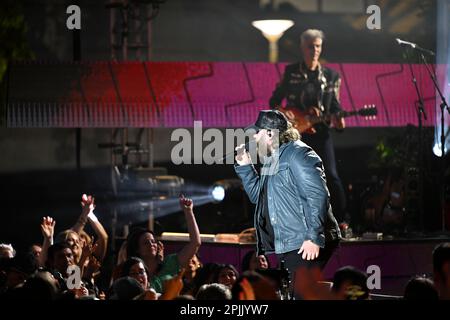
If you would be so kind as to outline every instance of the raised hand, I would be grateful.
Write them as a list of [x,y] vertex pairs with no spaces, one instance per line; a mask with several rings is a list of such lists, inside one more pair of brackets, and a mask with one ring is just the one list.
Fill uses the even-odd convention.
[[82,214],[86,216],[91,212],[93,212],[95,208],[95,198],[90,195],[83,194],[81,200]]
[[48,239],[52,239],[54,235],[54,229],[56,222],[52,217],[46,216],[48,217],[43,217],[41,225],[41,231],[44,238]]
[[245,144],[241,144],[241,145],[235,148],[235,149],[237,153],[235,158],[236,162],[240,165],[247,165],[252,163],[252,161],[249,152],[247,152],[245,148]]
[[193,208],[193,203],[192,199],[188,198],[185,198],[184,195],[181,195],[179,199],[180,205],[183,210],[189,209],[192,210]]

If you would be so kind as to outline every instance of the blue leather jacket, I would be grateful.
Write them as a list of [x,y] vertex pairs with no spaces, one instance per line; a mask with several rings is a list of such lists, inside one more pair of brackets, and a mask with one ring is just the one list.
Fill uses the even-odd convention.
[[261,247],[259,224],[258,220],[261,214],[260,192],[267,178],[267,192],[270,222],[273,228],[275,253],[280,254],[299,249],[305,240],[310,240],[323,248],[327,240],[335,240],[340,239],[340,232],[337,222],[332,213],[323,165],[319,156],[306,144],[299,140],[282,144],[272,157],[271,162],[264,164],[262,170],[267,170],[269,166],[275,170],[271,173],[259,175],[252,164],[240,166],[236,165],[235,170],[242,182],[251,202],[256,204],[255,215],[255,225],[257,236],[257,246],[258,252],[272,253]]

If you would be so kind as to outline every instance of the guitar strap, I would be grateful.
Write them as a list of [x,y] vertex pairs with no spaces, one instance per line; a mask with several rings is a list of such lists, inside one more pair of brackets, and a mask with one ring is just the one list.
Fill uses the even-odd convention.
[[330,114],[330,109],[332,101],[333,94],[336,90],[335,86],[332,82],[327,80],[325,76],[322,68],[320,64],[320,79],[322,87],[321,95],[322,109],[323,114],[326,115]]
[[320,86],[319,99],[318,104],[322,112],[323,113],[327,113],[329,108],[329,103],[324,103],[324,93],[326,92],[327,86],[327,80],[323,72],[323,68],[319,62],[318,70],[319,68],[318,79]]

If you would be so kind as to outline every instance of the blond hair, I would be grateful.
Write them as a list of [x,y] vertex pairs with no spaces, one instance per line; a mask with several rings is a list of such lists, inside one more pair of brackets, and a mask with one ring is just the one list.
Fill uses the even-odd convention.
[[280,136],[280,142],[281,144],[286,143],[292,141],[300,140],[301,139],[301,135],[299,131],[295,128],[293,126],[289,121],[288,123],[287,130],[281,133]]
[[273,147],[277,148],[282,144],[287,143],[291,141],[296,141],[301,139],[301,135],[299,131],[295,128],[293,127],[292,123],[288,121],[287,124],[287,129],[279,134],[279,138],[274,140],[275,143]]

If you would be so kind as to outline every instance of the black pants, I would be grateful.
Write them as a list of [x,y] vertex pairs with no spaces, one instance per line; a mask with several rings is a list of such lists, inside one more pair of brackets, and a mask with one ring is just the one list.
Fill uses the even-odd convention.
[[327,180],[327,185],[329,189],[331,197],[331,203],[333,210],[333,214],[339,223],[345,219],[346,205],[346,197],[345,192],[337,171],[333,141],[331,136],[328,131],[320,131],[315,134],[302,134],[301,140],[311,147],[319,156],[322,160]]
[[[302,258],[302,254],[298,254],[299,249],[282,254],[277,254],[278,261],[283,262],[285,268],[289,271],[291,297],[295,296],[293,294],[295,286],[295,272],[298,268],[302,267],[311,268],[317,267],[323,270],[335,251],[339,245],[339,240],[336,240],[325,243],[325,248],[320,248],[319,255],[317,259],[311,260],[305,260]],[[302,298],[297,296],[296,299],[300,299]]]

